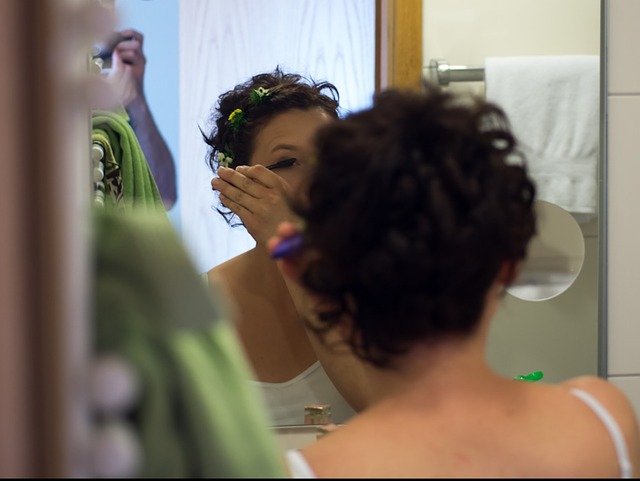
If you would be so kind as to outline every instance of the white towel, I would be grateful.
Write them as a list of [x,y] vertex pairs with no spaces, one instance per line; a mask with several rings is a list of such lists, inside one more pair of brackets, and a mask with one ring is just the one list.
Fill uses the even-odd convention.
[[552,202],[575,214],[595,214],[597,206],[597,184],[599,148],[599,97],[600,93],[599,56],[591,55],[566,56],[490,57],[485,59],[486,98],[503,108],[508,116],[513,130],[527,158],[531,174],[536,184],[538,198]]

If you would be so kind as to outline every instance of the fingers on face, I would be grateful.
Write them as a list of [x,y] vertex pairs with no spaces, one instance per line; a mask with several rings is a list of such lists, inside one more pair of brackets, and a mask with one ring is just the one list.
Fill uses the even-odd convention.
[[269,188],[276,188],[279,182],[282,182],[282,177],[277,173],[268,169],[264,165],[259,164],[250,166],[243,165],[238,167],[237,170],[257,183]]
[[244,176],[243,175],[240,179],[240,189],[247,192],[251,192],[255,184],[254,180],[248,177]]
[[213,179],[211,183],[213,189],[218,191],[220,195],[220,200],[222,204],[236,214],[240,214],[241,209],[251,211],[250,204],[253,198],[250,192],[252,181],[246,177],[237,175],[233,176],[229,176],[224,173],[217,179]]
[[240,200],[234,200],[222,193],[220,193],[219,197],[222,204],[232,212],[242,218],[244,214],[252,212],[242,202],[242,195],[239,196]]
[[239,194],[246,194],[251,197],[256,198],[262,197],[259,190],[261,186],[253,179],[242,174],[232,169],[222,168],[224,169],[219,169],[219,178],[224,182],[217,183],[218,189],[228,197],[239,199]]
[[[259,210],[261,205],[272,205],[275,192],[262,181],[260,173],[256,176],[254,168],[236,170],[227,168],[222,168],[218,170],[219,177],[212,179],[211,184],[213,189],[220,193],[220,200],[222,204],[236,214],[240,216],[244,213],[255,213]],[[268,178],[271,173],[267,170],[263,169]],[[251,172],[255,175],[250,176],[244,174]]]

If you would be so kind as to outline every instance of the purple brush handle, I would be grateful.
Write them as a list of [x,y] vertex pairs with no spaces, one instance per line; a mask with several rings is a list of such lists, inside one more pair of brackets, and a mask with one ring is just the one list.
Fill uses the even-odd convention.
[[303,237],[302,233],[298,233],[281,241],[277,246],[272,253],[272,258],[276,259],[286,257],[298,252],[302,245],[303,241]]

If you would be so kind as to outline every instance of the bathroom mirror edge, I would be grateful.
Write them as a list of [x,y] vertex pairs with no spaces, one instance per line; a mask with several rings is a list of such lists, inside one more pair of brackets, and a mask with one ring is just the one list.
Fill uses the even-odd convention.
[[607,360],[608,352],[607,318],[608,310],[608,274],[607,270],[608,250],[607,226],[608,222],[607,194],[608,190],[607,174],[608,158],[607,153],[608,138],[607,134],[608,130],[608,60],[607,56],[608,48],[608,20],[609,0],[600,0],[600,95],[599,150],[598,177],[599,181],[598,189],[598,309],[597,358],[598,362],[597,369],[597,375],[605,379],[608,372]]

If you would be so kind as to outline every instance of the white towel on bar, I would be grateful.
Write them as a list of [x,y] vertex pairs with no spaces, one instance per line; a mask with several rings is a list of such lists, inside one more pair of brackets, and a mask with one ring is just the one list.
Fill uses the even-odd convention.
[[503,108],[508,116],[514,132],[527,156],[530,172],[536,183],[538,198],[552,202],[575,214],[585,214],[587,219],[596,212],[599,145],[599,127],[600,65],[599,56],[593,55],[563,56],[491,57],[485,59],[486,98]]

